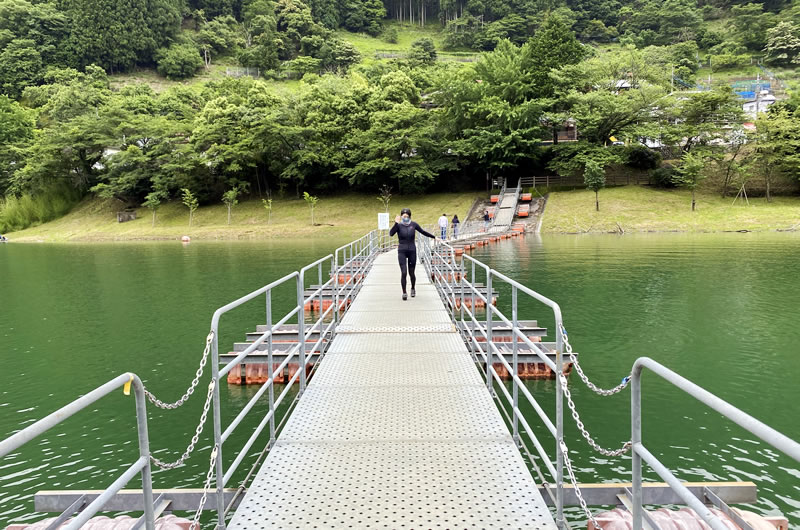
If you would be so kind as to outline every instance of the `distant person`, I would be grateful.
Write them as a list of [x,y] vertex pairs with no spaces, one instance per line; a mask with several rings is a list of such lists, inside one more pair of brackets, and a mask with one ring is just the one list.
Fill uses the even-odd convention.
[[458,233],[460,222],[458,218],[457,213],[453,218],[451,222],[453,227],[453,237],[455,240],[458,236]]
[[484,221],[484,231],[487,231],[489,226],[490,220],[489,212],[488,209],[485,209],[483,217]]
[[411,221],[411,210],[407,208],[403,208],[400,215],[395,218],[395,223],[389,232],[390,237],[397,233],[399,242],[398,253],[398,259],[401,270],[402,299],[407,301],[406,282],[406,278],[407,272],[411,280],[411,297],[415,297],[415,288],[416,278],[415,274],[416,256],[415,233],[417,231],[423,235],[430,238],[436,237],[423,229],[415,222]]
[[443,213],[441,217],[438,220],[438,225],[441,230],[441,239],[446,241],[447,230],[449,223],[448,218],[447,220],[446,214]]

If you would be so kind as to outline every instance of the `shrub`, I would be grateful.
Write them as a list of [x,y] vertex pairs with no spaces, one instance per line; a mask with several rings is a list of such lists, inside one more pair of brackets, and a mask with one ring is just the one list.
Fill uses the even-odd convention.
[[409,58],[413,61],[418,61],[424,64],[433,64],[436,60],[437,54],[433,40],[429,38],[422,38],[412,43]]
[[195,72],[203,65],[203,60],[195,46],[191,44],[175,44],[167,48],[162,48],[156,53],[157,71],[169,79],[174,80],[178,80],[188,78],[194,76]]
[[673,188],[677,186],[677,182],[680,177],[676,172],[674,168],[669,166],[665,166],[654,170],[651,174],[652,184],[657,187],[668,188]]
[[391,26],[384,31],[382,38],[385,42],[395,44],[398,42],[399,36],[397,28],[393,26]]
[[637,169],[648,170],[658,168],[661,162],[661,154],[642,145],[634,145],[626,147],[625,158],[625,163],[629,166]]
[[27,193],[20,196],[9,196],[0,201],[0,233],[22,230],[28,227],[50,221],[67,214],[80,198],[80,193],[74,188],[65,184],[53,186],[35,194]]
[[723,70],[732,69],[748,65],[750,61],[749,55],[723,54],[713,55],[710,59],[712,71],[715,72]]

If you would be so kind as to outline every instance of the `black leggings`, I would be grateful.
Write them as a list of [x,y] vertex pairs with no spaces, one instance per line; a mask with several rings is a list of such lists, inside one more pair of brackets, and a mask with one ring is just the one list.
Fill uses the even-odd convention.
[[416,258],[416,248],[411,249],[398,249],[398,258],[401,270],[401,285],[403,293],[406,293],[406,276],[407,272],[410,277],[411,283],[411,289],[415,289],[416,278],[415,274]]

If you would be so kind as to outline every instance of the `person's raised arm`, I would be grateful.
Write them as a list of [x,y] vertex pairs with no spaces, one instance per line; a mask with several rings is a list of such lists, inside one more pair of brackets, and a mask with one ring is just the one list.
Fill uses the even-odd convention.
[[399,228],[400,216],[396,216],[395,220],[395,224],[393,226],[390,230],[389,235],[390,237],[396,234]]
[[422,228],[419,224],[415,223],[415,229],[423,235],[430,238],[435,238],[435,236],[429,233]]

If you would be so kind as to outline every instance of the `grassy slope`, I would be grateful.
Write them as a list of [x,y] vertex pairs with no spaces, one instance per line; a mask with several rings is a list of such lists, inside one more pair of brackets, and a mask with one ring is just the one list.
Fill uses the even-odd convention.
[[[321,197],[315,211],[316,226],[310,226],[310,209],[303,200],[274,200],[272,220],[268,226],[266,211],[259,200],[247,200],[234,207],[232,224],[227,226],[227,208],[222,204],[201,207],[195,214],[193,226],[188,227],[188,210],[177,201],[164,205],[158,212],[156,226],[152,228],[150,211],[144,208],[137,210],[137,220],[120,224],[116,222],[114,212],[118,209],[112,201],[86,200],[65,216],[57,220],[8,235],[15,241],[61,241],[78,240],[87,241],[176,239],[186,234],[196,239],[250,239],[280,237],[342,238],[359,236],[377,226],[377,214],[383,208],[375,196],[350,194],[336,197]],[[464,219],[477,194],[462,193],[393,197],[389,210],[396,213],[402,206],[411,208],[415,220],[421,224],[434,223],[441,213],[457,214]]]
[[691,212],[691,193],[686,190],[664,190],[633,186],[626,186],[600,190],[600,212],[595,212],[594,193],[587,190],[551,193],[547,203],[541,228],[542,232],[567,233],[618,231],[617,223],[627,232],[666,231],[706,232],[744,230],[760,231],[795,228],[800,230],[800,198],[777,197],[769,204],[763,198],[751,199],[749,207],[738,202],[732,206],[733,198],[722,199],[717,195],[698,193],[697,212]]

